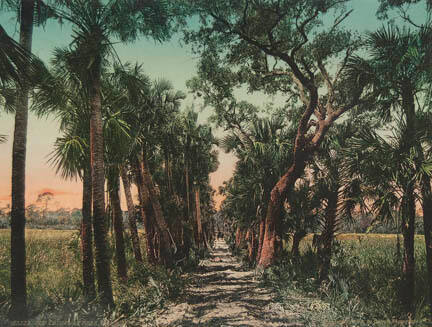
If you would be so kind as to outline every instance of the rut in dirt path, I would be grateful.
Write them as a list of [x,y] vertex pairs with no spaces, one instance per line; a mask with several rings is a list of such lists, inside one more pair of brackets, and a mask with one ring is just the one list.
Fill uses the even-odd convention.
[[211,258],[201,262],[199,271],[193,275],[192,284],[186,291],[183,303],[171,307],[165,312],[161,313],[156,323],[157,326],[247,326],[304,326],[298,322],[298,316],[284,311],[282,307],[272,301],[272,295],[270,291],[260,287],[258,281],[254,280],[254,271],[241,271],[240,265],[230,253],[227,244],[221,240],[217,240]]

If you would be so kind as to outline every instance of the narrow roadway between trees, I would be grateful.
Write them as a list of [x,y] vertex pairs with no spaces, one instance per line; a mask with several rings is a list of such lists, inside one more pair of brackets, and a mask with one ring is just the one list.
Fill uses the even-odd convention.
[[287,312],[279,304],[272,302],[272,295],[270,291],[259,286],[259,282],[254,277],[254,271],[242,271],[241,266],[229,252],[227,244],[222,240],[217,240],[211,258],[201,262],[198,272],[192,276],[192,284],[186,291],[183,298],[185,302],[171,307],[160,314],[155,326],[165,327],[184,326],[263,326],[302,326],[304,325],[295,321],[299,319],[296,314]]

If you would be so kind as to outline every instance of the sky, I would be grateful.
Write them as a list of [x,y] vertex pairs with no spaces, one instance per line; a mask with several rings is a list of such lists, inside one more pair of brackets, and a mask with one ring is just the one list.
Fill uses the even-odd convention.
[[[54,195],[53,205],[68,208],[81,208],[81,192],[82,184],[78,181],[66,181],[55,175],[55,170],[47,163],[48,157],[53,148],[54,140],[60,135],[58,131],[58,124],[52,117],[44,118],[38,118],[30,113],[28,128],[26,181],[26,205],[36,201],[38,194],[50,190]],[[183,104],[185,108],[195,104],[195,100],[186,87],[186,81],[195,76],[198,59],[191,52],[189,47],[180,45],[180,35],[175,35],[171,40],[162,44],[150,40],[140,39],[133,44],[121,45],[116,45],[117,54],[123,62],[129,61],[142,63],[144,71],[153,79],[164,78],[170,80],[175,88],[189,94]],[[35,28],[33,36],[33,52],[48,64],[54,48],[67,46],[71,40],[72,29],[67,25],[60,26],[55,20],[46,24],[45,28]],[[12,147],[14,116],[0,111],[0,134],[6,134],[9,138],[8,142],[0,145],[0,208],[10,204]],[[366,30],[373,31],[383,24],[376,19],[375,13],[378,5],[378,0],[354,0],[351,5],[354,9],[348,21],[349,27],[362,32]],[[219,169],[210,176],[212,186],[216,189],[232,176],[236,158],[231,154],[226,154],[219,150]],[[9,35],[17,39],[19,34],[19,29],[15,19],[10,13],[0,12],[0,23],[5,29]],[[249,95],[244,92],[238,95],[256,104],[262,104],[273,100],[254,95]],[[199,121],[206,121],[211,109],[207,109],[199,114]],[[418,8],[413,11],[413,17],[424,17],[424,9]],[[220,202],[219,196],[215,201]]]

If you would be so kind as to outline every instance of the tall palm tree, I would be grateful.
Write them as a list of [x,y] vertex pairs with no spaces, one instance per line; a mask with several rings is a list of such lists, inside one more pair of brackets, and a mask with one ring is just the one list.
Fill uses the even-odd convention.
[[79,0],[73,1],[59,0],[55,11],[58,16],[72,24],[74,31],[73,51],[76,57],[83,65],[83,84],[89,89],[89,104],[91,109],[90,130],[90,152],[93,202],[93,222],[96,250],[95,252],[98,288],[102,304],[106,306],[113,306],[113,300],[107,240],[107,232],[105,227],[104,170],[104,151],[101,88],[101,78],[103,63],[112,48],[112,38],[117,36],[122,42],[135,40],[139,34],[145,35],[161,41],[167,39],[170,35],[172,19],[169,10],[171,6],[165,1],[152,1],[148,2],[136,1],[111,1],[107,3],[97,0]]
[[93,247],[92,209],[91,205],[92,199],[91,182],[89,136],[89,124],[90,120],[87,91],[81,87],[79,76],[79,69],[69,60],[70,52],[65,49],[56,49],[52,61],[53,68],[50,74],[45,77],[34,95],[33,108],[38,115],[54,114],[60,122],[60,131],[64,134],[57,138],[50,159],[51,164],[56,168],[56,172],[66,179],[73,179],[80,178],[83,182],[81,235],[82,265],[82,276],[85,296],[87,300],[92,300],[96,294],[95,290],[94,275]]
[[348,220],[352,217],[351,212],[354,208],[357,199],[360,195],[359,184],[359,178],[354,178],[348,174],[348,179],[341,174],[341,168],[345,160],[347,144],[354,135],[358,129],[371,128],[372,124],[368,121],[363,121],[353,124],[351,120],[347,122],[335,125],[333,130],[329,132],[329,137],[323,142],[322,147],[317,153],[311,165],[312,173],[312,181],[315,195],[322,203],[316,210],[321,228],[321,233],[317,244],[319,264],[319,281],[323,281],[327,279],[331,265],[331,259],[335,234],[340,227],[344,220]]
[[[132,245],[135,257],[137,261],[142,262],[142,258],[136,221],[136,215],[130,188],[130,183],[127,170],[127,164],[132,152],[129,145],[135,142],[139,135],[141,126],[138,124],[129,125],[126,121],[128,117],[134,110],[134,108],[142,104],[144,94],[148,93],[149,85],[148,78],[142,72],[141,66],[137,65],[123,64],[125,65],[114,65],[112,73],[105,74],[104,83],[104,99],[103,104],[105,116],[104,127],[105,132],[103,136],[107,139],[106,146],[106,160],[108,164],[107,175],[108,180],[112,180],[110,184],[117,188],[118,184],[116,180],[120,175],[123,182],[124,189],[128,210],[128,218],[132,241]],[[116,233],[116,239],[121,236]],[[114,226],[121,227],[119,223]]]
[[[432,71],[430,63],[430,58],[432,39],[431,26],[426,25],[415,31],[389,24],[370,34],[367,39],[367,45],[371,55],[370,59],[354,58],[349,67],[356,78],[360,76],[366,77],[369,85],[376,90],[378,111],[383,119],[389,121],[397,115],[404,126],[400,132],[405,136],[399,151],[404,151],[407,157],[411,152],[415,154],[413,158],[415,169],[405,171],[412,176],[406,180],[405,196],[404,200],[406,204],[404,208],[409,211],[410,218],[414,213],[415,191],[416,187],[415,174],[423,171],[420,179],[425,233],[426,253],[426,258],[429,280],[429,290],[428,294],[430,306],[432,311],[432,213],[430,209],[432,205],[430,178],[421,168],[425,163],[425,149],[422,141],[421,122],[419,113],[422,109],[420,103],[423,98],[424,108],[430,107],[430,98],[429,94]],[[404,258],[404,267],[407,294],[406,307],[408,311],[413,310],[412,306],[414,278],[414,257],[413,250],[414,229],[413,222],[408,221],[408,229],[403,228],[406,250]]]
[[75,119],[76,124],[70,125],[63,130],[63,136],[57,138],[55,142],[53,151],[50,159],[57,171],[63,178],[72,179],[79,177],[82,181],[83,185],[82,200],[82,220],[80,228],[81,239],[82,269],[83,286],[84,294],[87,300],[91,300],[96,296],[94,278],[93,243],[92,214],[91,202],[92,198],[91,189],[91,180],[89,160],[88,131],[88,116],[84,120],[81,113],[82,107],[80,107],[78,114]]
[[[137,171],[138,183],[140,188],[141,200],[150,204],[152,209],[152,215],[146,215],[146,220],[152,220],[160,238],[160,256],[155,258],[161,263],[168,265],[173,264],[174,254],[178,249],[172,236],[168,222],[164,213],[161,197],[156,187],[150,165],[151,161],[155,155],[155,150],[163,141],[164,135],[163,131],[169,126],[170,122],[179,109],[180,102],[184,97],[183,93],[174,91],[171,84],[165,80],[160,80],[154,82],[148,94],[144,95],[144,100],[141,105],[134,108],[137,109],[128,116],[128,121],[132,127],[131,129],[139,132],[135,137],[136,141],[134,145],[131,157]],[[152,227],[150,221],[145,222],[149,233]],[[152,242],[147,238],[147,243]]]
[[417,170],[415,163],[415,151],[406,152],[407,127],[403,121],[399,121],[397,127],[394,131],[392,136],[386,138],[369,129],[364,129],[359,136],[348,142],[346,162],[348,169],[346,173],[352,176],[357,176],[362,182],[362,190],[371,203],[371,209],[378,218],[399,221],[404,240],[404,246],[402,272],[403,276],[402,295],[401,301],[405,309],[410,313],[414,310],[413,305],[415,285],[414,229],[415,221],[415,208],[418,200],[414,192],[417,187],[417,182],[427,169],[424,165],[421,170]]
[[208,181],[209,174],[216,169],[214,156],[212,153],[212,146],[218,143],[215,139],[209,126],[198,124],[198,114],[192,110],[188,110],[183,117],[183,125],[184,129],[181,139],[184,149],[185,182],[186,192],[186,201],[188,210],[190,215],[190,192],[192,189],[194,193],[195,213],[195,224],[194,224],[196,247],[202,247],[205,243],[202,224],[200,196],[200,192],[204,187]]
[[[19,87],[15,105],[15,122],[12,155],[12,198],[11,221],[11,298],[10,319],[15,320],[25,320],[27,316],[26,301],[25,234],[25,172],[27,137],[28,103],[28,93],[31,88],[30,79],[34,65],[27,60],[31,58],[33,28],[34,24],[43,24],[51,15],[43,1],[29,0],[1,0],[0,5],[1,9],[11,9],[16,12],[20,27],[19,46],[10,39],[0,26],[0,34],[1,44],[0,57],[2,61],[1,78],[3,83],[5,77],[15,79],[19,78]],[[19,74],[14,73],[16,69],[20,70]]]
[[[28,85],[24,83],[21,87],[16,106],[12,158],[12,197],[11,220],[11,299],[10,318],[13,320],[25,320],[27,316],[26,272],[25,229],[25,174],[27,135],[28,105],[28,97],[29,89]],[[33,22],[34,16],[35,0],[22,0],[20,11],[20,44],[26,51],[31,52],[32,46]]]

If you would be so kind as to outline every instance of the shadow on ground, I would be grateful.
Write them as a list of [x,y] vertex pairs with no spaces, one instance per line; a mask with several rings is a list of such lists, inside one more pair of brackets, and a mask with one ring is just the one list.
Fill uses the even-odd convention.
[[304,326],[298,322],[299,317],[293,314],[282,313],[282,307],[274,308],[270,291],[259,287],[252,271],[244,271],[231,255],[225,242],[217,241],[211,258],[203,261],[199,270],[193,275],[191,287],[186,291],[184,303],[178,305],[178,313],[174,307],[166,317],[162,314],[158,326],[201,326],[239,326],[243,327],[258,326]]

